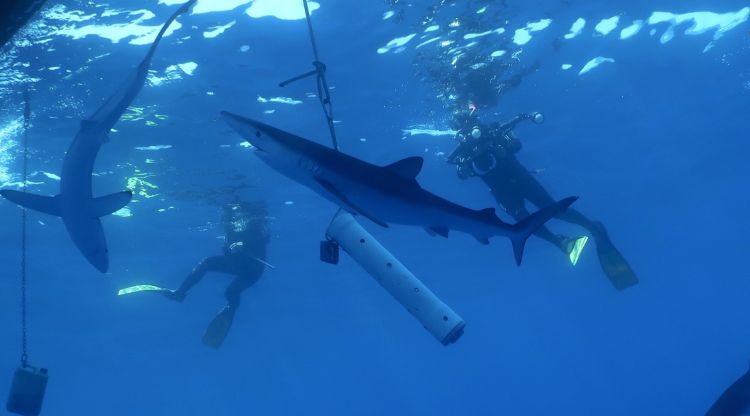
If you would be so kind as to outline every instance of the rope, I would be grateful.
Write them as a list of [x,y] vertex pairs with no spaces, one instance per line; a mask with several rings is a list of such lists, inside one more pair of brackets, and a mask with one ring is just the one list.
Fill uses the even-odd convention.
[[[27,212],[26,208],[22,208],[21,233],[21,328],[22,332],[21,347],[22,351],[21,358],[21,363],[22,367],[26,367],[28,362],[27,339],[27,291],[26,258],[27,236],[27,220],[26,216]],[[28,164],[28,139],[30,123],[30,105],[28,91],[24,91],[24,120],[23,124],[24,128],[22,172],[23,178],[23,190],[26,191],[27,184]]]
[[320,61],[309,10],[307,0],[303,0],[306,17],[314,58],[313,65],[315,69],[306,73],[299,75],[280,83],[279,86],[283,87],[291,83],[316,74],[316,84],[318,93],[318,97],[322,106],[328,125],[332,141],[334,150],[338,151],[338,145],[335,131],[333,114],[330,91],[325,75],[326,67],[324,63]]

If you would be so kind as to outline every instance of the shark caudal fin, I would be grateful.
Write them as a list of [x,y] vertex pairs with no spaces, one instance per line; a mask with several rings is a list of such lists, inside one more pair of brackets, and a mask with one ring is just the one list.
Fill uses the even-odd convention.
[[59,195],[54,197],[44,196],[23,192],[11,190],[0,190],[0,196],[22,207],[48,214],[56,216],[62,216],[62,210]]
[[559,214],[563,212],[574,202],[579,198],[577,197],[568,197],[541,209],[535,212],[513,225],[514,235],[511,239],[515,258],[517,265],[521,264],[524,249],[527,239],[549,220]]

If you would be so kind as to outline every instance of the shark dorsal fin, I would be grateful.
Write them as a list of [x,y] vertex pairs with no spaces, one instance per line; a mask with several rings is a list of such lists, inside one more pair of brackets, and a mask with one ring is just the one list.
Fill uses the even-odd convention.
[[385,166],[385,168],[393,172],[402,177],[409,179],[416,179],[416,177],[420,172],[422,168],[423,164],[423,158],[418,156],[413,156],[395,162],[391,164]]

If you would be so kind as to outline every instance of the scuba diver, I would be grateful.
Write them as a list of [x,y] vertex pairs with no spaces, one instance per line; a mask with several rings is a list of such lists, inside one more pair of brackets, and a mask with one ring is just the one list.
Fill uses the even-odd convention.
[[[471,102],[468,112],[459,111],[454,114],[459,145],[448,157],[448,163],[456,164],[458,176],[463,179],[478,176],[487,184],[498,203],[517,221],[529,215],[524,202],[528,201],[540,208],[552,204],[554,200],[538,181],[518,160],[515,155],[521,150],[522,144],[512,131],[520,123],[527,120],[540,124],[545,120],[541,113],[520,114],[504,124],[492,123],[488,125],[480,123],[476,115],[476,106]],[[601,223],[588,218],[575,209],[569,208],[555,218],[581,226],[587,230],[595,240],[600,264],[612,283],[619,291],[638,283],[638,279],[624,258],[612,244],[605,228]],[[574,238],[555,234],[544,225],[534,234],[553,244],[566,254],[573,265],[577,263],[580,255],[588,240],[587,235]]]
[[205,345],[218,349],[222,344],[230,328],[240,302],[241,293],[258,281],[267,266],[273,267],[265,261],[267,245],[271,239],[267,224],[267,210],[266,203],[262,201],[227,204],[223,207],[222,222],[225,232],[223,251],[221,255],[207,257],[198,264],[177,289],[173,290],[151,285],[139,285],[120,290],[118,296],[143,291],[157,291],[169,299],[179,302],[183,301],[191,289],[208,273],[212,272],[233,275],[234,279],[227,287],[225,293],[227,304],[222,308],[209,325],[202,339]]

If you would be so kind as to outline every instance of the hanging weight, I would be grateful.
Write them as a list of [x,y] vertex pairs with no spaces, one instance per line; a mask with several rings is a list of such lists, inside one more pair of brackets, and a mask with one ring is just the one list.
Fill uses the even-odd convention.
[[26,365],[26,366],[21,365],[15,372],[6,407],[9,412],[25,416],[36,416],[40,414],[41,409],[48,379],[48,370],[44,368],[36,368]]

